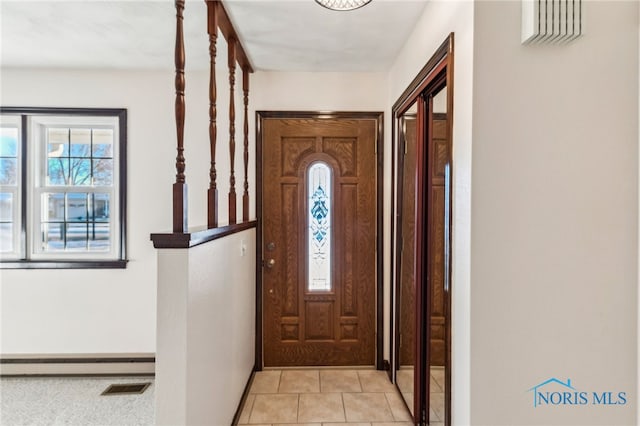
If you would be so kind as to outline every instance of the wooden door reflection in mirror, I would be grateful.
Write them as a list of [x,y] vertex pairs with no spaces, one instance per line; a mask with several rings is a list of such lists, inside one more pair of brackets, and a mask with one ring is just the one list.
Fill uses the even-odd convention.
[[451,309],[450,274],[451,207],[452,117],[453,95],[452,77],[453,55],[453,34],[451,34],[393,107],[394,126],[396,213],[394,236],[395,246],[393,256],[394,299],[392,303],[395,324],[392,342],[394,348],[393,375],[395,382],[414,418],[414,424],[450,424],[451,386],[450,315]]
[[397,294],[399,307],[398,358],[396,381],[399,389],[413,416],[415,410],[414,403],[415,357],[416,301],[415,262],[415,213],[416,205],[415,201],[417,120],[417,103],[415,103],[399,118],[399,179],[402,183],[399,190],[399,216],[401,220],[398,231],[400,236],[399,271],[399,282]]

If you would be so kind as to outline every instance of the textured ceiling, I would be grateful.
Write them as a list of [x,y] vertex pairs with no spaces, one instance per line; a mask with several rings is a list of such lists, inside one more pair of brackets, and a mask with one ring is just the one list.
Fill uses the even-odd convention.
[[[62,1],[24,1],[0,0],[1,61],[3,67],[100,68],[125,69],[172,69],[175,34],[175,10],[172,1],[130,0],[123,1],[97,0]],[[423,9],[425,0],[374,0],[364,8],[348,12],[332,12],[321,7],[312,0],[226,0],[225,5],[254,67],[265,70],[312,71],[380,71],[388,69]],[[208,44],[206,32],[206,7],[203,1],[188,0],[185,12],[185,35],[187,54],[187,69],[206,69],[208,65]]]

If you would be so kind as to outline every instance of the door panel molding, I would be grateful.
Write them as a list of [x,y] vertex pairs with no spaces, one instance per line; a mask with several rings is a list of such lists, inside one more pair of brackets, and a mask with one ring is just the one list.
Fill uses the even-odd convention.
[[[269,256],[264,252],[265,248],[263,237],[265,224],[263,218],[263,178],[264,143],[263,127],[265,119],[298,119],[321,120],[350,119],[369,119],[375,121],[376,135],[375,147],[376,157],[376,180],[375,184],[376,200],[376,233],[375,237],[376,247],[376,275],[375,364],[378,369],[383,369],[383,249],[383,180],[383,112],[291,111],[256,111],[256,201],[257,227],[256,262],[256,342],[255,367],[256,371],[262,370],[264,364],[263,337],[263,270],[262,259]],[[326,324],[313,330],[303,330],[298,323],[283,324],[283,335],[292,337],[303,333],[315,339],[331,336],[339,336],[345,339],[357,338],[357,326],[352,317],[350,304],[358,301],[351,302],[348,290],[339,295],[341,302],[335,308],[340,310],[341,315],[338,323]],[[348,196],[349,178],[357,174],[356,165],[351,161],[335,161],[331,158],[330,164],[336,174],[340,174],[342,183],[335,195],[344,197]],[[345,153],[356,150],[357,146],[348,138],[329,138],[314,142],[324,144],[325,152]],[[315,148],[309,139],[308,147],[293,158],[282,159],[285,170],[294,170],[301,165],[299,161],[310,161],[304,155]],[[305,300],[300,309],[322,310],[321,302],[314,296],[314,300]]]

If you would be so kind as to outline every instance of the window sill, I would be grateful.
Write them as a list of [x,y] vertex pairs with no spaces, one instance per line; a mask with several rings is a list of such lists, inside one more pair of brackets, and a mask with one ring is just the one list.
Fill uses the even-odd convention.
[[128,262],[127,260],[73,261],[62,261],[64,260],[46,261],[17,260],[13,261],[0,261],[0,269],[125,269]]

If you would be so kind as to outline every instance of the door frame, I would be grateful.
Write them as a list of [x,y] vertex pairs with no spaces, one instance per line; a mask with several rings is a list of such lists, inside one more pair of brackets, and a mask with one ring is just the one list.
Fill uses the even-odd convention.
[[262,218],[263,198],[263,119],[307,119],[324,120],[347,119],[368,119],[376,121],[376,140],[375,144],[376,160],[376,321],[375,337],[376,345],[376,368],[381,371],[386,365],[383,359],[384,327],[383,254],[383,158],[384,112],[318,111],[256,111],[256,216],[257,220],[256,241],[256,277],[255,358],[254,371],[262,371],[264,363],[263,354],[263,260],[263,222]]
[[[429,378],[423,374],[429,367],[430,326],[431,280],[426,279],[430,266],[425,267],[417,260],[426,256],[431,237],[427,234],[426,223],[418,218],[430,213],[430,202],[423,192],[426,177],[425,150],[424,142],[430,137],[430,128],[426,125],[428,120],[424,95],[436,93],[442,86],[447,86],[447,130],[449,141],[449,167],[445,169],[445,227],[444,260],[445,336],[445,425],[451,425],[451,360],[452,256],[452,228],[453,208],[452,169],[453,163],[454,77],[454,33],[450,33],[394,104],[392,108],[392,200],[397,200],[396,195],[401,196],[402,192],[398,190],[399,156],[396,152],[399,145],[399,130],[397,124],[398,119],[414,102],[418,102],[418,138],[421,138],[416,154],[419,159],[416,190],[418,194],[416,220],[417,267],[415,280],[420,280],[425,286],[416,285],[417,289],[424,290],[422,294],[416,294],[416,349],[415,360],[422,360],[422,365],[416,361],[414,412],[416,423],[425,424],[429,411]],[[392,208],[391,236],[393,247],[391,255],[391,289],[390,305],[392,323],[390,336],[391,358],[391,374],[395,383],[395,372],[399,356],[399,348],[397,342],[400,321],[395,294],[399,278],[398,273],[397,256],[401,249],[396,234],[401,227],[401,217],[397,214],[398,209],[395,203]]]

